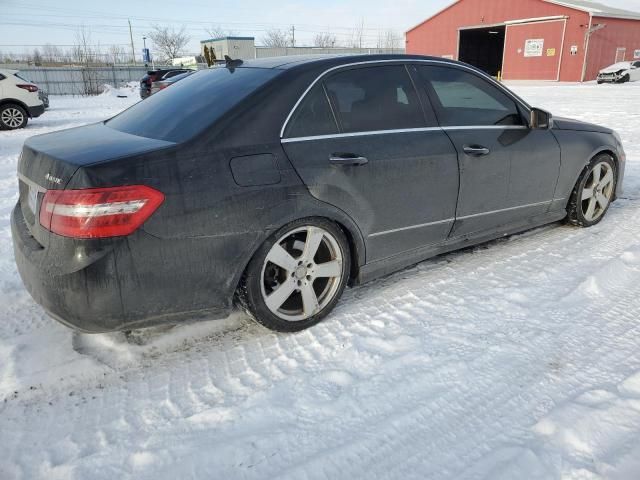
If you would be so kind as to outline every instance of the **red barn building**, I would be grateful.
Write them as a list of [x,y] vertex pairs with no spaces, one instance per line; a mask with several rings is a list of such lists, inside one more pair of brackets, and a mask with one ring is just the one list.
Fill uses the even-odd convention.
[[455,59],[472,64],[495,76],[500,72],[503,79],[570,81],[594,80],[599,70],[618,61],[640,59],[640,14],[584,0],[459,0],[406,33],[407,53],[431,55]]

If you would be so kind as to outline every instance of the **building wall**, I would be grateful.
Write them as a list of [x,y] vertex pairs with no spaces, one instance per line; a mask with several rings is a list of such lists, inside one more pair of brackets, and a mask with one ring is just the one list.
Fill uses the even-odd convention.
[[591,80],[595,79],[599,70],[614,63],[616,58],[616,48],[621,47],[626,48],[626,53],[625,60],[629,61],[634,59],[634,50],[640,50],[640,21],[607,18],[593,17],[593,24],[605,24],[605,27],[593,33],[589,41],[588,54],[585,80]]
[[[565,28],[565,20],[550,21],[508,25],[506,29],[506,34],[502,76],[506,80],[519,79],[542,80],[558,80],[563,46],[563,36]],[[528,39],[543,40],[541,56],[526,56],[525,45]]]
[[[494,25],[516,20],[555,16],[568,16],[565,38],[564,49],[556,49],[556,55],[563,58],[560,70],[560,81],[580,81],[584,56],[584,33],[590,20],[587,13],[537,0],[462,0],[449,7],[436,16],[429,19],[407,32],[407,53],[411,53],[440,56],[446,56],[457,59],[458,29],[462,27],[480,27]],[[507,39],[507,45],[510,50],[505,52],[506,59],[516,63],[509,74],[509,64],[505,68],[511,79],[530,79],[526,75],[535,69],[533,61],[526,65],[513,57],[518,48],[524,49],[524,41],[520,47]],[[570,49],[572,45],[578,48],[576,55],[571,55]],[[547,59],[540,63],[546,68]],[[515,35],[519,30],[513,30]]]

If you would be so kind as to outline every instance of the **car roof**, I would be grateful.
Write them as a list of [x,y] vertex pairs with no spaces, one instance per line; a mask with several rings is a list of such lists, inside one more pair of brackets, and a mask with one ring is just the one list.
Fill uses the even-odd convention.
[[339,66],[344,64],[374,61],[383,61],[396,60],[400,61],[421,60],[436,60],[456,64],[457,62],[439,57],[415,55],[397,54],[340,55],[338,54],[327,55],[319,54],[317,55],[295,55],[242,61],[241,67],[252,68],[280,69],[285,70],[303,66],[310,66],[316,64],[321,64],[326,67],[330,68],[334,66]]

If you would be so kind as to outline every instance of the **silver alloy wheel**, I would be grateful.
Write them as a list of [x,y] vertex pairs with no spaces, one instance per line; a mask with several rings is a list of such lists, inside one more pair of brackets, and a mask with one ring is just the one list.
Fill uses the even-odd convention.
[[286,321],[301,321],[306,320],[324,309],[334,298],[340,287],[343,273],[343,255],[339,244],[332,234],[321,228],[313,226],[299,228],[287,233],[273,245],[264,262],[261,275],[261,291],[266,305],[273,314]]
[[593,222],[599,219],[603,215],[610,203],[614,192],[615,180],[612,166],[606,162],[600,162],[595,165],[589,174],[581,195],[581,203],[582,213],[585,219],[589,222]]
[[3,111],[1,119],[3,123],[7,126],[11,128],[16,128],[20,126],[24,121],[24,116],[22,112],[18,109],[14,107],[9,107]]

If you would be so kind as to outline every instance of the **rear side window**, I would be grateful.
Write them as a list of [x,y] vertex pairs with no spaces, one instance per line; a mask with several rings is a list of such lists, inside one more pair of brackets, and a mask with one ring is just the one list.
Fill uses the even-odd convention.
[[286,138],[325,135],[329,135],[338,133],[338,128],[329,104],[323,85],[321,84],[315,86],[305,97],[303,101],[296,110],[285,133]]
[[231,69],[219,67],[198,72],[176,83],[170,88],[139,102],[105,123],[108,127],[134,135],[179,143],[188,140],[205,130],[241,101],[282,72],[276,69],[242,68]]
[[422,66],[417,69],[428,85],[439,121],[442,126],[470,126],[509,125],[525,125],[513,99],[485,80],[473,74],[457,68],[453,68],[430,66]]
[[407,70],[403,65],[389,65],[354,69],[336,73],[325,81],[326,90],[334,108],[341,132],[348,133],[425,127],[425,121],[419,99]]

